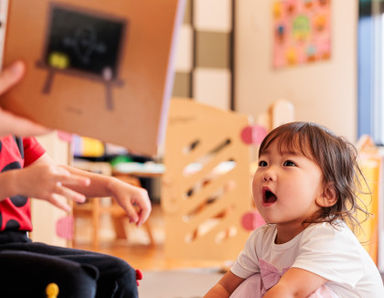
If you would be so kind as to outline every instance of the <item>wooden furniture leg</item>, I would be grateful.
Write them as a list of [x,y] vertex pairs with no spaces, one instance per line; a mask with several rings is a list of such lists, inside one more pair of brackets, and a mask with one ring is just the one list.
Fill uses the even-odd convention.
[[92,230],[93,228],[92,237],[92,243],[94,248],[97,249],[99,246],[99,240],[100,222],[100,218],[101,214],[100,207],[100,198],[92,198]]
[[[103,205],[101,202],[101,198],[91,198],[84,204],[73,204],[73,214],[74,218],[84,215],[88,216],[88,218],[91,218],[92,224],[92,244],[93,248],[98,249],[100,242],[100,218],[102,214],[108,214],[111,218],[116,237],[116,239],[129,239],[125,227],[125,220],[128,218],[125,212],[111,197],[111,201],[112,200],[108,206]],[[125,182],[133,185],[139,187],[141,187],[140,181],[137,177],[123,175],[115,177]],[[155,243],[153,235],[149,221],[146,221],[143,226],[147,233],[150,243],[150,245],[154,245]],[[75,231],[74,235],[76,235],[76,229]]]
[[[124,224],[123,223],[126,218],[127,217],[123,214],[122,216],[113,216],[114,228],[115,228],[116,236],[119,239],[127,239],[127,236],[124,228]],[[142,187],[141,186],[140,180],[136,177],[129,175],[115,175],[115,177],[125,182],[138,187]],[[152,229],[150,223],[149,224],[150,219],[148,219],[143,225],[144,229],[145,229],[149,239],[151,247],[155,245],[155,241],[153,235]],[[117,205],[114,201],[113,204]]]
[[112,216],[112,221],[115,233],[116,240],[117,239],[128,239],[124,223],[125,217],[126,216],[122,214],[121,216]]

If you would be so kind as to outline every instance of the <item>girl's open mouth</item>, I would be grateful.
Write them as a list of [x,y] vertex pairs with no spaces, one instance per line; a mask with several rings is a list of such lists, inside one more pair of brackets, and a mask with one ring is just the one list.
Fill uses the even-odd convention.
[[276,196],[272,191],[267,188],[263,188],[263,203],[266,204],[271,204],[277,201],[277,197]]

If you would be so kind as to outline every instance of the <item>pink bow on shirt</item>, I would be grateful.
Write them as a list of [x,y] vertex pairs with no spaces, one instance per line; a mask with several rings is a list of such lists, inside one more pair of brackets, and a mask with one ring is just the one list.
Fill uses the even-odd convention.
[[[263,297],[266,292],[271,288],[279,281],[281,277],[289,268],[284,268],[281,273],[277,268],[261,259],[259,259],[260,273],[260,289],[261,297]],[[324,285],[307,297],[310,298],[337,298],[338,296],[330,289],[325,285]]]
[[[251,297],[258,298],[263,297],[268,290],[278,283],[278,282],[282,276],[289,268],[284,268],[281,273],[277,268],[261,259],[259,259],[260,272],[254,274],[249,277],[232,293],[231,298],[238,298]],[[325,285],[324,285],[318,289],[314,292],[309,295],[308,298],[338,298],[338,296],[329,288]]]
[[281,273],[275,266],[274,266],[268,263],[261,259],[259,259],[260,272],[261,284],[260,282],[261,290],[261,294],[262,296],[279,281],[281,277],[289,268],[284,268]]

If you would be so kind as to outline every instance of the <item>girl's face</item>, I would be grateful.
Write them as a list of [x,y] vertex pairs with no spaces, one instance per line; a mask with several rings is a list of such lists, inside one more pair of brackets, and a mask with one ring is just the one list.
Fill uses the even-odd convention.
[[304,220],[309,219],[314,213],[320,209],[319,205],[315,202],[323,196],[323,177],[322,172],[318,165],[314,162],[300,153],[284,151],[280,152],[275,140],[262,155],[260,155],[258,168],[253,179],[253,196],[257,208],[266,222],[277,224],[277,226],[296,229],[300,229]]

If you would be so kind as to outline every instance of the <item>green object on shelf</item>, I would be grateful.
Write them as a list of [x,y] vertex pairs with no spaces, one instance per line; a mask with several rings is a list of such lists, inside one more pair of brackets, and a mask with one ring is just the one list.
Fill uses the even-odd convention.
[[121,163],[133,162],[132,158],[126,155],[121,155],[119,156],[118,156],[114,158],[110,161],[111,166],[114,167],[118,164]]

